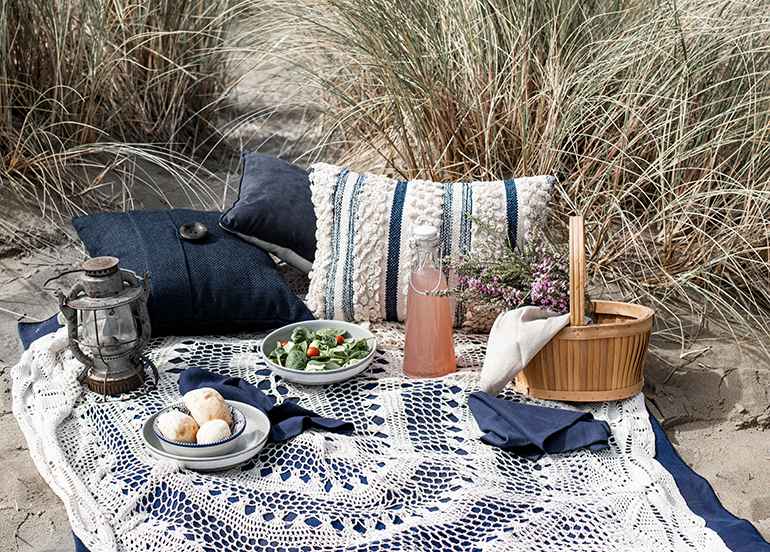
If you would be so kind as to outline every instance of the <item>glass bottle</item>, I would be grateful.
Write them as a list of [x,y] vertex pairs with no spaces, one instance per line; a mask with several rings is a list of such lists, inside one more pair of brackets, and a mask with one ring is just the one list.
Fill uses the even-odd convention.
[[456,371],[456,361],[453,343],[452,316],[450,298],[446,292],[448,288],[447,280],[443,272],[438,252],[439,240],[439,232],[435,226],[421,225],[414,228],[413,238],[417,252],[415,265],[411,269],[407,300],[405,349],[403,367],[404,373],[411,377],[439,377]]

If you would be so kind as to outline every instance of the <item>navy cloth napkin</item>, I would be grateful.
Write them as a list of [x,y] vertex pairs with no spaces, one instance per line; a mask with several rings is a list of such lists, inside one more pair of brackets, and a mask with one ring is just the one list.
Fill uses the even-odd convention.
[[484,433],[480,440],[490,445],[509,450],[524,456],[530,456],[568,452],[584,448],[595,451],[609,448],[608,441],[611,431],[607,422],[594,419],[591,413],[519,403],[496,398],[484,392],[474,392],[469,397],[469,407],[480,428]]
[[241,378],[224,376],[202,369],[193,367],[182,372],[179,379],[179,389],[182,394],[201,387],[209,387],[215,389],[226,399],[246,403],[258,408],[266,414],[271,424],[269,439],[276,442],[287,440],[312,427],[336,433],[351,434],[354,428],[352,423],[330,418],[321,417],[291,401],[285,401],[279,405],[275,405],[275,400]]

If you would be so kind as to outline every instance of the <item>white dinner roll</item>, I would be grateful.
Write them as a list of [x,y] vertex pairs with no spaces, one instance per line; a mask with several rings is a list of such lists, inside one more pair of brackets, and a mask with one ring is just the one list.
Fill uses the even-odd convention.
[[183,397],[183,401],[192,416],[197,422],[201,426],[211,420],[217,419],[225,421],[229,427],[232,423],[232,419],[229,407],[219,392],[211,388],[200,388],[187,392]]
[[219,419],[214,419],[203,424],[199,429],[197,433],[197,444],[208,444],[217,442],[225,439],[231,436],[230,426],[223,420]]
[[161,434],[166,438],[173,441],[195,443],[199,426],[194,418],[178,410],[170,410],[158,416],[157,423],[157,427]]

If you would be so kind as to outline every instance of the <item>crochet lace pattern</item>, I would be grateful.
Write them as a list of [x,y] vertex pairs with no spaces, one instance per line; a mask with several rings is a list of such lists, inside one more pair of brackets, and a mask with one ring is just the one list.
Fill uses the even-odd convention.
[[[103,400],[97,393],[85,392],[75,379],[81,367],[65,349],[65,329],[36,341],[12,370],[13,408],[37,468],[64,503],[75,534],[94,552],[107,551],[338,550],[481,551],[582,552],[727,550],[720,538],[689,510],[670,474],[654,459],[654,438],[641,394],[627,401],[582,407],[612,425],[611,450],[595,453],[584,451],[529,460],[483,444],[467,407],[467,394],[478,389],[477,371],[484,353],[485,337],[459,334],[455,339],[460,371],[440,379],[410,380],[401,375],[402,326],[386,324],[372,328],[379,339],[377,356],[369,371],[344,383],[322,387],[294,386],[271,374],[256,351],[261,336],[164,338],[153,341],[149,353],[161,372],[157,388],[128,400]],[[351,437],[309,430],[286,443],[269,444],[259,455],[238,468],[215,474],[196,473],[153,459],[143,445],[139,430],[147,417],[178,398],[177,375],[190,365],[245,378],[280,401],[291,398],[322,415],[350,420],[357,429]],[[508,389],[503,396],[514,401],[532,401]]]

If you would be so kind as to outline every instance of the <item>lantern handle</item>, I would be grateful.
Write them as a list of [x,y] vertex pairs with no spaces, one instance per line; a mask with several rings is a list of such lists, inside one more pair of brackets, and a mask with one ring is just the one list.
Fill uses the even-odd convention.
[[[124,283],[128,283],[132,285],[138,285],[149,277],[149,273],[145,273],[144,278],[139,278],[136,272],[126,269],[119,269],[124,278],[123,279]],[[86,271],[82,269],[74,269],[62,272],[55,276],[49,278],[43,283],[42,288],[43,290],[48,291],[57,292],[57,288],[51,288],[47,287],[50,283],[59,279],[64,276],[75,273]]]
[[62,272],[57,275],[47,279],[42,285],[42,289],[46,291],[58,291],[52,288],[47,288],[48,284],[64,276],[75,273],[80,272],[85,272],[82,268],[80,269],[74,269]]
[[144,285],[144,278],[140,278],[136,272],[128,269],[119,269],[124,283],[128,283],[130,285],[138,287],[140,285]]

